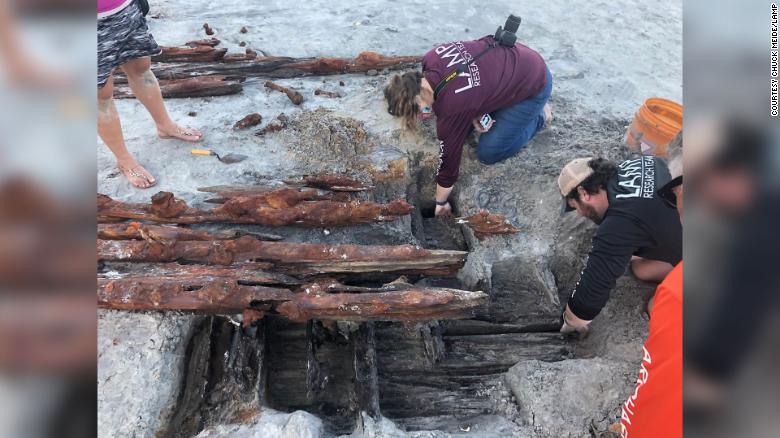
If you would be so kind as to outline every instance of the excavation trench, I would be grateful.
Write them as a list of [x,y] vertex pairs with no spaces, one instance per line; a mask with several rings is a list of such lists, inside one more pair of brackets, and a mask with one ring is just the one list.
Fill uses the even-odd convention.
[[[207,426],[248,421],[265,408],[288,412],[302,409],[322,419],[329,435],[350,434],[358,425],[361,411],[387,417],[406,430],[442,429],[449,431],[476,415],[508,414],[517,409],[502,374],[519,361],[526,359],[557,361],[571,356],[570,346],[558,333],[550,318],[534,315],[509,321],[484,308],[474,319],[420,323],[357,323],[318,321],[295,323],[274,315],[268,315],[249,329],[242,329],[225,316],[205,316],[196,324],[187,349],[185,376],[172,422],[163,436],[192,437]],[[470,250],[462,225],[451,219],[434,218],[432,199],[423,199],[413,183],[407,197],[415,206],[411,225],[414,236],[428,249]],[[425,277],[408,280],[428,286],[466,288],[458,278]],[[356,286],[378,286],[388,278],[360,278],[349,283]],[[489,294],[500,297],[508,291],[484,290]]]

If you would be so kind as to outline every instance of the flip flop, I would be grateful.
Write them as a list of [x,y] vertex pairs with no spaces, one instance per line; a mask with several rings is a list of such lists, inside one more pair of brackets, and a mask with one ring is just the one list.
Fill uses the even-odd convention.
[[[197,142],[201,141],[203,137],[203,133],[197,133],[189,128],[185,128],[177,127],[176,133],[172,135],[166,134],[162,134],[158,129],[158,134],[159,138],[164,139],[179,139],[184,141],[193,142]],[[186,137],[196,137],[195,139],[191,139]]]
[[[142,189],[153,187],[157,182],[146,169],[139,164],[137,164],[129,168],[119,165],[117,167],[125,176],[132,185],[137,188]],[[144,186],[143,182],[149,184]]]

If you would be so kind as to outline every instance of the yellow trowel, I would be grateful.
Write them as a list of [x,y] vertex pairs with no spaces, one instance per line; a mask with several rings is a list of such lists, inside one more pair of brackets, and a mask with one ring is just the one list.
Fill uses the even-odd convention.
[[216,151],[201,149],[192,149],[191,152],[194,155],[210,156],[214,156],[220,161],[226,164],[231,164],[239,162],[244,160],[248,157],[245,155],[232,153],[222,156],[215,152]]

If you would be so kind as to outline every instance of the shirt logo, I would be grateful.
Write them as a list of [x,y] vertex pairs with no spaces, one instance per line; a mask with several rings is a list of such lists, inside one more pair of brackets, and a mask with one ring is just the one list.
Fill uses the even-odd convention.
[[655,191],[655,163],[653,157],[647,156],[644,157],[625,161],[619,165],[618,176],[618,186],[619,192],[615,197],[619,199],[626,198],[638,198],[653,199]]
[[444,151],[444,142],[443,140],[439,140],[439,145],[440,149],[439,154],[439,159],[437,168],[436,173],[437,177],[439,174],[443,163]]
[[[448,62],[446,67],[451,68],[459,64],[466,64],[474,58],[465,47],[462,42],[458,41],[450,44],[439,46],[434,49],[435,53],[444,61]],[[480,86],[480,75],[479,68],[475,62],[468,65],[468,71],[462,72],[457,76],[467,78],[467,84],[464,86],[455,90],[455,94]]]
[[621,411],[621,438],[629,438],[629,432],[628,427],[631,426],[631,419],[634,414],[635,402],[643,385],[646,384],[649,378],[650,374],[647,367],[652,364],[652,358],[648,350],[643,345],[643,351],[644,355],[637,381],[637,385],[634,392],[623,405]]

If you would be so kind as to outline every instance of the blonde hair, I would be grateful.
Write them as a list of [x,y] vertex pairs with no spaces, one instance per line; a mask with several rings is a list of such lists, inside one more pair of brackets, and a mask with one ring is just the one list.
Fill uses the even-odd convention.
[[419,127],[418,123],[418,119],[419,108],[414,98],[421,92],[421,81],[423,77],[422,73],[418,71],[403,73],[394,75],[384,89],[384,96],[388,106],[388,111],[391,115],[402,118],[404,127],[410,130],[415,130]]

